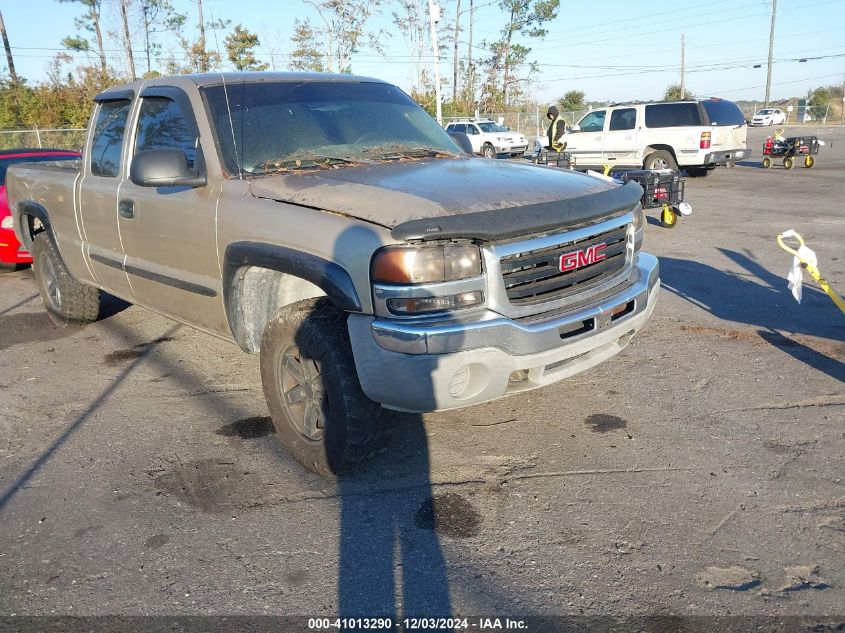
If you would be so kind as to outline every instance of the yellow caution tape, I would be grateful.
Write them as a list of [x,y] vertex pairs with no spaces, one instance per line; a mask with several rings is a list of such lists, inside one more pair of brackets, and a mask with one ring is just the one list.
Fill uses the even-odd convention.
[[[805,249],[805,243],[802,237],[796,231],[790,230],[778,235],[776,239],[779,246],[785,251],[793,255],[800,263],[802,268],[806,269],[823,290],[827,293],[840,310],[845,314],[845,301],[830,285],[821,275],[814,261],[810,261],[804,253],[809,249]],[[799,244],[798,249],[794,249],[784,243],[784,239],[790,237],[795,238]]]

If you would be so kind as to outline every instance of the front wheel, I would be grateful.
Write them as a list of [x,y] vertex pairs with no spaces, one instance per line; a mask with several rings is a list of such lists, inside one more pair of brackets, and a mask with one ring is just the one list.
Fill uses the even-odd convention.
[[804,162],[804,166],[807,168],[811,168],[813,167],[815,163],[815,159],[811,156],[807,155],[809,156],[806,156]]
[[491,144],[488,143],[483,146],[482,151],[482,155],[486,158],[491,159],[495,159],[497,155],[495,149]]
[[42,231],[35,236],[32,251],[35,277],[43,303],[51,320],[58,326],[63,326],[95,322],[99,316],[101,295],[98,289],[81,283],[72,276],[66,267],[55,244],[46,231]]
[[784,168],[788,170],[793,168],[794,164],[794,161],[792,157],[787,157],[783,159],[783,164]]
[[674,157],[670,152],[663,150],[658,150],[650,154],[645,158],[643,168],[650,170],[658,170],[667,169],[676,170],[678,169],[678,165]]
[[772,160],[768,157],[765,157],[762,162],[762,167],[766,169],[770,168],[772,164]]
[[261,341],[260,364],[264,392],[278,439],[287,451],[307,469],[327,478],[352,470],[374,455],[378,450],[386,432],[384,409],[363,394],[358,378],[348,335],[346,314],[336,309],[328,299],[304,300],[283,308],[268,322]]

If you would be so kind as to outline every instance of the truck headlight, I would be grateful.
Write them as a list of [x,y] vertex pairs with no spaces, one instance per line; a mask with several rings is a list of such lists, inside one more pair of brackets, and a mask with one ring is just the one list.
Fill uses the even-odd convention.
[[407,285],[453,281],[479,276],[482,272],[480,251],[476,245],[466,245],[450,244],[448,245],[408,247],[387,247],[379,250],[373,258],[372,269],[372,279],[374,283]]

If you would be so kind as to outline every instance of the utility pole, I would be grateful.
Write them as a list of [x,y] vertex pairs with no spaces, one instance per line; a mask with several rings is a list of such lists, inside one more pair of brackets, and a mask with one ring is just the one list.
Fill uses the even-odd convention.
[[439,48],[436,25],[440,18],[440,7],[436,4],[435,0],[428,0],[432,46],[434,59],[435,88],[436,106],[436,120],[438,124],[442,125],[442,103],[440,69],[440,59]]
[[202,72],[208,72],[209,69],[208,60],[206,52],[206,47],[205,28],[202,7],[202,0],[198,0],[199,28],[200,32],[199,45],[200,50],[199,52],[200,56],[199,61],[199,70]]
[[457,103],[457,88],[458,66],[458,53],[460,26],[460,10],[461,0],[457,0],[456,7],[456,15],[454,37],[453,64],[453,88],[452,95],[453,105]]
[[475,99],[474,80],[473,51],[473,37],[474,15],[474,0],[470,0],[469,19],[469,33],[468,56],[468,70],[469,88],[468,90],[469,100],[474,103]]
[[682,100],[685,99],[685,36],[682,32],[681,37],[681,64],[680,87],[680,97]]
[[767,78],[765,96],[765,103],[764,107],[768,107],[770,100],[771,76],[774,41],[776,16],[777,0],[772,0],[772,13],[770,34],[768,58]]
[[4,22],[2,17],[2,13],[0,13],[0,32],[2,32],[2,38],[5,49],[10,76],[13,83],[17,83],[18,79],[14,65],[13,57]]

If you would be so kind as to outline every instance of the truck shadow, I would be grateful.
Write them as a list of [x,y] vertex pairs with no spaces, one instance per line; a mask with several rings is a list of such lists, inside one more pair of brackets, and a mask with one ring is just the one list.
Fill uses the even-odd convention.
[[[402,617],[450,617],[452,612],[446,564],[434,520],[437,507],[431,484],[428,442],[421,413],[382,416],[401,435],[402,461],[397,464],[395,455],[387,455],[366,465],[364,472],[339,477],[340,509],[338,600],[340,617],[390,617],[395,624]],[[363,244],[377,246],[381,239],[370,227],[354,226],[340,233],[335,242],[335,261],[342,261]],[[431,376],[438,363],[433,358],[427,371],[420,371],[416,385],[395,384],[396,390],[407,388],[433,401],[434,387]],[[390,481],[400,484],[385,491],[384,481]],[[392,454],[399,441],[397,437],[391,448]]]
[[[783,333],[809,336],[841,342],[845,341],[841,320],[842,316],[828,297],[805,280],[802,303],[798,305],[788,289],[785,277],[777,276],[747,255],[726,249],[719,249],[721,253],[744,269],[745,273],[729,273],[696,261],[664,257],[660,259],[662,284],[665,289],[723,320],[742,323],[758,327],[756,334],[758,339],[783,351],[797,360],[839,380],[845,380],[845,345],[823,341],[816,342],[800,341]],[[784,271],[790,262],[784,259]]]

